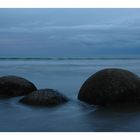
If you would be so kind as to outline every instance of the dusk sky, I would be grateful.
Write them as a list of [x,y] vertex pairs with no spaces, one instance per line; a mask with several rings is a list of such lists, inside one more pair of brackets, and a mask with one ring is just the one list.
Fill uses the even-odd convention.
[[96,55],[140,55],[140,9],[92,9],[0,9],[0,57],[93,57]]

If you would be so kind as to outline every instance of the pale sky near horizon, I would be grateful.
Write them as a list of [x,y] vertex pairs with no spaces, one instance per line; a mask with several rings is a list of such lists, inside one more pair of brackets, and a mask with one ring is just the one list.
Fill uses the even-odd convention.
[[96,55],[140,55],[140,9],[98,9],[92,8],[94,9],[0,9],[0,57],[13,57],[17,56],[26,57],[93,57]]

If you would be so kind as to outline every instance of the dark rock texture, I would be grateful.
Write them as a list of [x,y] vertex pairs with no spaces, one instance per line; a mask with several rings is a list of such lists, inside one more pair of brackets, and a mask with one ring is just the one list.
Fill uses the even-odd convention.
[[31,93],[21,99],[20,102],[31,105],[46,106],[52,106],[61,104],[68,101],[68,98],[67,98],[63,95],[58,92],[58,91],[51,89],[40,89],[42,90],[38,90]]
[[132,104],[130,105],[136,104],[140,104],[140,78],[136,75],[133,73],[126,70],[113,68],[111,69],[104,69],[100,71],[97,72],[87,79],[81,88],[78,95],[78,99],[85,102],[90,104],[101,105],[126,105]]
[[15,76],[2,76],[4,77],[0,77],[0,97],[11,97],[25,95],[31,92],[36,90],[36,88],[34,84],[27,80],[23,78]]

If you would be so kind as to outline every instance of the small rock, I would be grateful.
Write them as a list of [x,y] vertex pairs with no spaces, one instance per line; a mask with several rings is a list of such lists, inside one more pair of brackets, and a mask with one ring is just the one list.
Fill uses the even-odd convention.
[[61,104],[68,101],[68,98],[67,98],[63,95],[58,92],[58,91],[51,89],[40,89],[42,90],[38,90],[31,93],[21,99],[20,102],[31,105],[46,106],[52,106]]

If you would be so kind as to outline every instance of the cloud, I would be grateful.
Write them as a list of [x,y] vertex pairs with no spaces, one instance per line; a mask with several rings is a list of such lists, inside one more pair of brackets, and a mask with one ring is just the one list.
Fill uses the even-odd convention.
[[108,29],[116,26],[110,25],[81,25],[65,26],[46,26],[48,25],[44,26],[34,26],[35,24],[28,24],[24,26],[18,26],[6,28],[0,28],[0,32],[44,32],[49,31],[53,30],[51,31],[57,30],[55,31],[60,30],[85,30],[96,29],[94,30],[100,29],[98,30],[103,29],[101,30]]
[[[74,51],[78,52],[79,55],[86,54],[86,55],[90,54],[91,55],[97,53],[106,53],[110,52],[114,53],[118,51],[119,52],[127,53],[127,52],[131,53],[133,47],[136,51],[134,52],[140,52],[140,18],[137,16],[130,16],[124,17],[117,18],[113,18],[109,20],[104,19],[100,22],[95,22],[97,21],[86,23],[80,22],[76,23],[73,21],[69,24],[57,24],[57,22],[48,21],[44,20],[38,21],[36,20],[32,21],[32,20],[21,22],[17,24],[13,24],[6,26],[0,26],[0,46],[2,49],[2,46],[6,48],[11,47],[15,49],[9,51],[21,54],[26,53],[30,53],[31,52],[36,54],[41,53],[39,54],[49,55],[58,54],[73,55]],[[4,50],[0,49],[1,55]],[[21,52],[20,50],[26,50],[24,51]],[[114,52],[111,50],[116,50]],[[63,18],[60,19],[63,21]]]
[[0,38],[0,45],[6,45],[4,44],[9,45],[17,42],[17,40],[16,39],[8,38]]
[[44,32],[55,31],[78,30],[84,31],[85,30],[96,30],[94,31],[100,30],[98,31],[103,30],[135,30],[140,29],[140,18],[138,17],[131,17],[129,18],[123,18],[119,20],[114,20],[108,23],[98,24],[88,24],[70,25],[53,25],[53,23],[51,22],[38,22],[40,21],[32,22],[22,23],[18,25],[9,27],[0,27],[0,32]]

